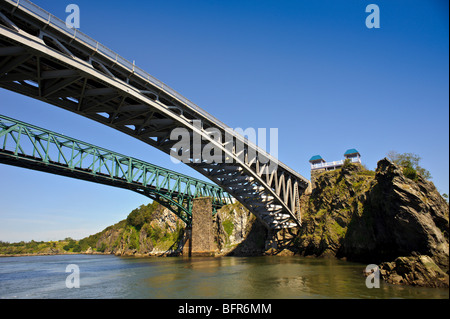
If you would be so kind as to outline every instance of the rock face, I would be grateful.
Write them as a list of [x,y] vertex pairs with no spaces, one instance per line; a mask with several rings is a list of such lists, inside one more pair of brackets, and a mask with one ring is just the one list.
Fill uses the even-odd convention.
[[367,193],[374,185],[374,174],[365,172],[360,166],[353,165],[349,165],[340,170],[324,172],[315,177],[315,187],[311,195],[305,195],[302,199],[303,207],[302,226],[299,233],[298,243],[297,248],[299,253],[306,256],[310,255],[324,257],[335,257],[342,250],[342,246],[347,233],[348,228],[354,217],[362,214],[364,209],[363,203],[366,201]]
[[382,278],[389,283],[394,284],[401,284],[408,285],[429,287],[448,288],[449,286],[449,275],[442,271],[429,256],[420,255],[422,256],[410,257],[398,257],[392,262],[388,262],[382,263],[379,267]]
[[[364,170],[361,166],[350,165],[339,170],[322,173],[315,177],[315,188],[312,193],[302,199],[305,203],[303,226],[299,233],[297,249],[299,254],[326,257],[335,257],[369,263],[391,262],[402,256],[422,256],[431,260],[441,271],[448,273],[449,255],[449,206],[436,189],[433,183],[426,180],[418,175],[414,181],[404,176],[403,169],[387,159],[379,160],[376,173]],[[433,268],[422,266],[430,262],[421,263],[416,260],[408,267],[400,266],[402,277],[409,268],[413,281],[406,274],[402,282],[419,284],[426,281],[428,277],[419,274]],[[392,276],[399,274],[394,266]],[[385,270],[392,266],[385,265]],[[406,260],[400,258],[399,263]]]
[[392,260],[400,256],[409,256],[413,254],[428,255],[441,267],[448,271],[449,245],[449,205],[442,197],[431,182],[425,180],[419,176],[417,181],[411,180],[403,175],[402,168],[385,159],[379,161],[374,186],[367,192],[362,204],[363,210],[361,214],[353,217],[339,251],[339,255],[358,260],[379,262]]
[[184,223],[174,214],[169,210],[156,204],[143,205],[130,213],[127,219],[107,228],[103,231],[87,238],[97,252],[122,256],[138,256],[161,255],[167,255],[179,253],[181,248],[177,245],[183,237],[184,229]]
[[265,242],[267,235],[267,231],[263,224],[257,220],[255,216],[252,214],[239,203],[235,203],[222,207],[216,215],[214,220],[215,236],[215,240],[219,250],[218,255],[250,256],[263,254],[265,249]]

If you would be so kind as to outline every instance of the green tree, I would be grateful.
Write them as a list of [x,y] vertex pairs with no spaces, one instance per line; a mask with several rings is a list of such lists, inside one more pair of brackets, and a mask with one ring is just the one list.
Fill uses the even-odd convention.
[[155,200],[153,203],[146,205],[142,205],[138,208],[135,209],[128,215],[126,220],[127,224],[132,226],[139,230],[140,230],[143,225],[151,221],[152,214],[155,212],[158,207],[158,204]]
[[405,176],[411,179],[416,180],[417,178],[417,174],[420,174],[424,178],[428,180],[433,179],[429,171],[419,165],[421,158],[419,155],[412,153],[403,153],[401,154],[395,151],[390,151],[387,155],[390,160],[395,163],[403,167],[403,172]]
[[76,241],[69,237],[68,243],[64,246],[63,247],[64,250],[68,251],[76,246]]
[[136,229],[140,229],[143,225],[145,222],[144,214],[142,214],[142,209],[141,211],[142,205],[141,207],[133,210],[127,217],[127,224],[132,226],[136,228]]

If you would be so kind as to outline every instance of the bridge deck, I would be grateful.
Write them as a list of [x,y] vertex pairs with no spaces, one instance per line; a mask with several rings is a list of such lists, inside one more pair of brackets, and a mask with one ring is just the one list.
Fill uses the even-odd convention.
[[[274,229],[299,226],[301,222],[299,197],[309,185],[308,180],[234,131],[227,131],[227,126],[177,92],[109,49],[77,30],[66,27],[64,22],[27,0],[2,0],[0,4],[0,87],[41,100],[102,123],[143,141],[148,144],[170,154],[176,142],[169,137],[175,128],[186,128],[193,137],[200,136],[200,145],[192,144],[182,152],[189,154],[189,165],[224,189],[252,212],[269,228]],[[193,150],[200,147],[200,152],[208,143],[222,151],[222,161],[209,163],[195,159]],[[218,141],[208,134],[208,129],[218,129],[222,138]],[[226,142],[227,133],[232,135],[231,144]],[[201,122],[200,128],[193,125],[197,121]]]

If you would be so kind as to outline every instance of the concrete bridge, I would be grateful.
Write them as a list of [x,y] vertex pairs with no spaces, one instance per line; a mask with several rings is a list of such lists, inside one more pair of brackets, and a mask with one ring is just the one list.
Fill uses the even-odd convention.
[[[232,131],[232,140],[226,138],[230,132],[226,125],[163,83],[106,47],[76,29],[67,28],[64,22],[27,0],[1,0],[0,5],[0,87],[34,98],[67,110],[114,128],[170,155],[177,141],[169,139],[174,128],[185,128],[192,137],[200,136],[199,143],[192,142],[188,147],[176,151],[187,155],[189,160],[187,164],[222,188],[245,206],[270,230],[298,227],[302,224],[299,198],[309,185],[308,180],[240,135]],[[195,158],[195,149],[203,150],[209,143],[222,151],[221,161],[205,161]],[[211,128],[221,133],[217,140],[208,133]],[[200,126],[194,124],[200,122]]]

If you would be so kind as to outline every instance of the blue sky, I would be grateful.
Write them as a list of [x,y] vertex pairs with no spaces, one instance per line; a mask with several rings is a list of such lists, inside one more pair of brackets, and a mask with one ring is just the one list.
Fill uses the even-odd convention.
[[[341,159],[346,149],[355,147],[361,153],[363,162],[370,169],[391,150],[416,153],[422,157],[421,165],[431,172],[432,180],[441,193],[449,193],[449,54],[448,1],[309,0],[305,1],[165,1],[93,1],[81,0],[61,1],[35,0],[36,4],[64,20],[66,5],[76,3],[81,9],[81,30],[167,84],[231,127],[279,128],[278,156],[280,160],[306,177],[310,177],[308,159],[317,153],[329,161]],[[0,164],[1,183],[0,188],[0,241],[56,240],[67,237],[80,238],[99,231],[125,218],[130,211],[150,200],[130,191]],[[173,164],[167,155],[119,132],[53,106],[0,89],[0,113],[128,155],[196,177],[201,176],[186,166]],[[372,2],[379,6],[381,29],[367,29],[365,7]]]

